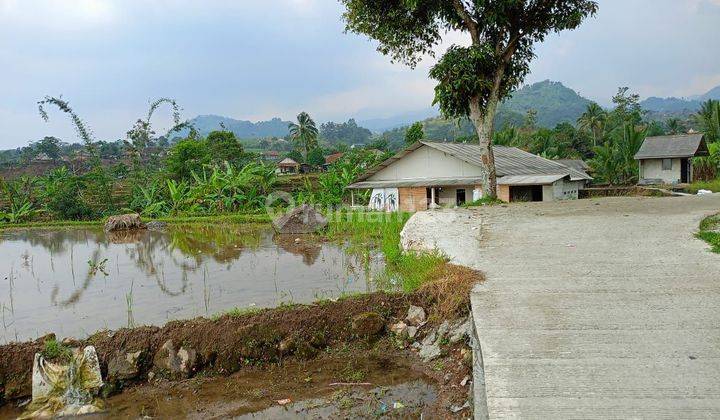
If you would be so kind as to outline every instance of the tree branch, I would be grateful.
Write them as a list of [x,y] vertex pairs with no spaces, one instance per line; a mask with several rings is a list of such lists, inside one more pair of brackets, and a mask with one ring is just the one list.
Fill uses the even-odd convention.
[[480,44],[480,33],[477,22],[475,21],[465,7],[461,0],[453,0],[453,5],[455,9],[458,14],[462,19],[471,35],[472,40],[474,44]]

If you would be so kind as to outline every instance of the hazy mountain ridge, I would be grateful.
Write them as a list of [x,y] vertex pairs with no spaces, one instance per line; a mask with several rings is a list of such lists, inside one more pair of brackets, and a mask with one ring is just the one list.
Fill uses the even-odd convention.
[[671,116],[675,115],[680,116],[686,116],[697,112],[701,107],[703,102],[710,100],[720,100],[720,85],[703,94],[692,96],[688,98],[667,97],[665,98],[651,96],[640,102],[641,107],[645,110],[651,112]]
[[[547,80],[522,87],[500,104],[496,118],[496,127],[501,128],[506,124],[521,125],[529,109],[536,111],[537,126],[552,128],[563,122],[575,124],[578,118],[593,101],[582,96],[575,91],[559,82]],[[190,120],[201,135],[206,135],[211,131],[221,129],[221,123],[240,138],[247,139],[255,139],[267,137],[283,137],[287,135],[289,122],[278,118],[262,121],[254,122],[215,115],[201,115]],[[640,102],[641,107],[653,118],[686,117],[697,112],[704,101],[711,99],[720,100],[720,85],[701,95],[691,98],[671,98],[649,97]],[[375,133],[392,133],[391,137],[395,137],[413,122],[433,120],[436,126],[443,120],[436,108],[430,107],[425,109],[409,112],[385,118],[367,119],[358,121],[357,126],[369,129]],[[437,134],[451,132],[460,135],[471,134],[470,125],[447,122],[456,126],[451,129],[440,129]]]
[[[238,138],[251,139],[270,137],[283,137],[288,135],[288,128],[289,122],[276,117],[269,120],[263,121],[253,122],[245,120],[238,120],[228,117],[213,115],[201,115],[194,118],[190,121],[198,132],[204,136],[213,131],[222,129],[223,124],[225,129],[233,132]],[[183,130],[177,136],[186,136],[189,130]]]

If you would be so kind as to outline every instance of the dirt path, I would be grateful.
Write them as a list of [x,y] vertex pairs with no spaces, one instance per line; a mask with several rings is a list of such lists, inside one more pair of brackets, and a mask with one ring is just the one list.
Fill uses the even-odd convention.
[[[482,387],[476,387],[476,415],[497,418],[720,418],[720,255],[710,253],[706,244],[692,236],[704,216],[720,211],[720,195],[700,197],[644,198],[612,198],[569,202],[500,206],[469,211],[425,213],[421,230],[404,236],[436,244],[457,263],[485,271],[488,280],[475,289],[471,298],[483,363],[475,370],[485,378],[485,397]],[[487,401],[487,413],[483,413],[482,399]],[[446,224],[453,217],[461,223]]]

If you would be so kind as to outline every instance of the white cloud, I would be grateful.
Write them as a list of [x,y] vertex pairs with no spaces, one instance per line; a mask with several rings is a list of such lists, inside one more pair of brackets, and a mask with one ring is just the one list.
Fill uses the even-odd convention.
[[75,0],[71,2],[46,0],[1,0],[0,7],[0,22],[12,25],[31,25],[46,28],[82,29],[88,26],[108,25],[114,22],[118,15],[119,11],[114,2],[110,0]]

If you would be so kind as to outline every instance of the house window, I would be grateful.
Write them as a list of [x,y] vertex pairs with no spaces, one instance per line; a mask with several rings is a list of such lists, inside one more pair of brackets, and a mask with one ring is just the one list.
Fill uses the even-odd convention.
[[672,170],[673,168],[673,164],[672,159],[662,159],[662,170]]

